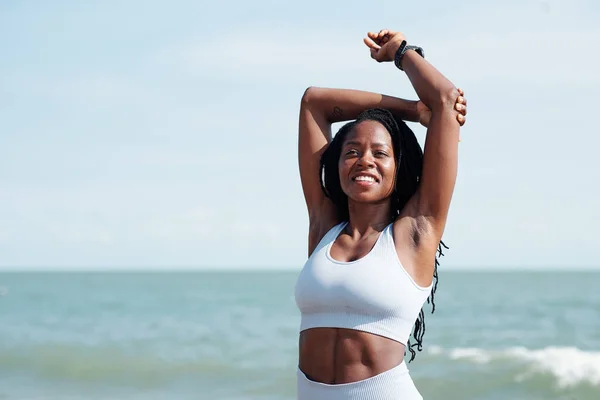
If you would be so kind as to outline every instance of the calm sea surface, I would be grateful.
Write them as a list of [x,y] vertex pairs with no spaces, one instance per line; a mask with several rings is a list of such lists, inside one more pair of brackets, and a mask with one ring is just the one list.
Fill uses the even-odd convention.
[[[164,399],[277,400],[295,399],[295,372],[299,318],[293,299],[293,290],[297,272],[166,272],[162,273],[0,273],[0,399],[80,400],[85,399]],[[486,273],[441,271],[435,313],[426,315],[425,348],[409,366],[415,383],[426,399],[567,399],[571,400],[600,399],[600,272],[518,272]]]

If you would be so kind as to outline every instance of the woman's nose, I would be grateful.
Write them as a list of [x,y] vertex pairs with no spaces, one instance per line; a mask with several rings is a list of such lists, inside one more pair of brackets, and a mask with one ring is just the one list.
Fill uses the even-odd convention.
[[365,153],[359,158],[358,163],[363,166],[367,167],[371,167],[374,166],[374,158],[371,153],[367,152],[368,153]]

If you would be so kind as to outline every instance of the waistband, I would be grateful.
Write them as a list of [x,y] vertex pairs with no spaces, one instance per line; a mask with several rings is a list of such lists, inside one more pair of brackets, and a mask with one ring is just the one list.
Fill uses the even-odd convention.
[[305,374],[298,368],[297,371],[297,400],[423,400],[423,399],[414,384],[404,361],[395,367],[369,378],[355,382],[339,384],[327,384],[313,381],[307,378]]

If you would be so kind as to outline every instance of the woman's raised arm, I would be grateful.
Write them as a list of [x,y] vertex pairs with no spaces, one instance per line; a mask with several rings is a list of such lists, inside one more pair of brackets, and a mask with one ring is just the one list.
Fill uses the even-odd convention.
[[[400,65],[407,75],[422,102],[432,110],[424,148],[423,166],[419,188],[415,200],[418,215],[426,218],[436,234],[440,239],[444,230],[457,175],[459,133],[461,124],[459,115],[466,110],[466,103],[461,93],[455,86],[416,51],[411,49],[405,52],[400,61]],[[378,61],[393,61],[401,45],[406,43],[404,36],[399,32],[384,30],[378,33],[369,33],[364,42],[371,48],[371,56]]]

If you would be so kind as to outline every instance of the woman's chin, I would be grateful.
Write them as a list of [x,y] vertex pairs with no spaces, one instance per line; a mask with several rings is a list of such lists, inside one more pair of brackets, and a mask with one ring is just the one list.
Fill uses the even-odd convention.
[[353,191],[347,195],[349,200],[356,203],[365,204],[378,204],[385,200],[385,199],[390,197],[383,194],[372,191]]

